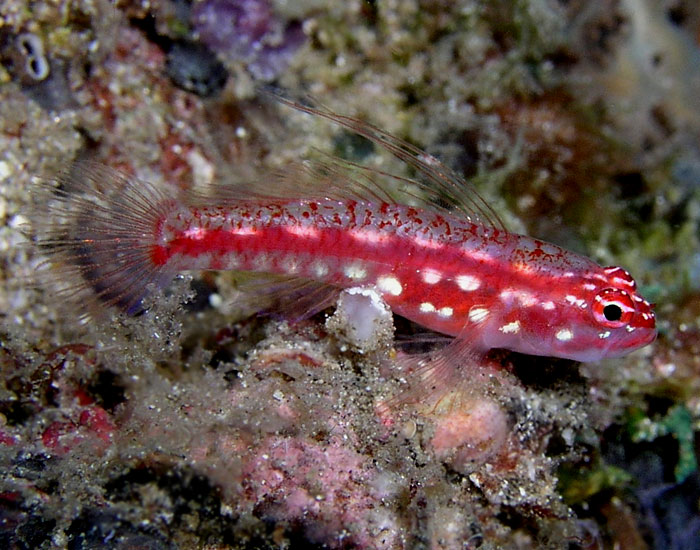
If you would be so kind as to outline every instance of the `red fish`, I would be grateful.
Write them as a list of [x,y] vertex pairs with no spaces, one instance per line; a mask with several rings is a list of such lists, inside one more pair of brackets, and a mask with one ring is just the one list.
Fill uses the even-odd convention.
[[[638,292],[630,273],[619,267],[602,267],[585,257],[540,240],[506,231],[497,217],[469,185],[432,157],[371,125],[327,111],[280,100],[284,103],[347,128],[391,152],[417,170],[419,182],[337,160],[297,166],[279,180],[219,191],[211,196],[176,196],[102,166],[81,163],[73,168],[62,188],[53,190],[53,205],[46,216],[61,212],[61,221],[49,223],[43,246],[67,271],[80,277],[76,292],[92,291],[104,302],[134,313],[152,285],[163,286],[182,270],[230,270],[275,274],[287,277],[286,287],[306,291],[305,309],[326,305],[338,289],[363,286],[376,288],[395,312],[439,333],[456,337],[459,355],[481,355],[495,347],[524,353],[590,361],[622,355],[652,342],[656,335],[654,309]],[[375,180],[390,178],[391,192]],[[391,191],[403,198],[392,199]]]

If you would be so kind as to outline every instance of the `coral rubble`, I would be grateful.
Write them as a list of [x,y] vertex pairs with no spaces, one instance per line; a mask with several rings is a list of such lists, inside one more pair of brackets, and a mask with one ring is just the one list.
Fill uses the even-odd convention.
[[[431,548],[699,548],[697,463],[700,417],[700,116],[700,17],[691,1],[625,0],[596,3],[529,0],[516,2],[191,0],[144,2],[3,0],[0,10],[0,250],[0,545],[9,548]],[[51,278],[29,235],[37,178],[50,177],[69,161],[87,156],[166,187],[206,189],[213,181],[252,181],[318,149],[397,173],[403,169],[364,142],[315,119],[271,105],[256,94],[256,87],[269,82],[316,97],[336,110],[364,119],[432,152],[470,179],[512,230],[533,234],[634,272],[656,304],[662,328],[657,343],[628,357],[586,365],[494,350],[474,380],[437,399],[404,407],[392,406],[406,385],[393,360],[434,344],[403,319],[393,317],[377,294],[362,288],[346,290],[335,308],[301,320],[250,315],[261,308],[243,293],[252,285],[224,273],[186,274],[151,299],[146,314],[130,318],[110,311],[88,322],[52,285],[25,283],[35,275],[44,283]],[[255,295],[274,313],[274,296]]]

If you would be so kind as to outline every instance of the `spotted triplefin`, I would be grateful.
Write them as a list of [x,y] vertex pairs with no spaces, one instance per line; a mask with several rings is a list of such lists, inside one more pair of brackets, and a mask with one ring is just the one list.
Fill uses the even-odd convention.
[[334,295],[345,287],[371,287],[377,290],[396,313],[434,331],[454,337],[463,354],[482,355],[492,348],[585,361],[622,355],[654,341],[656,333],[653,307],[639,294],[631,274],[619,267],[602,267],[587,258],[544,241],[508,231],[471,186],[430,155],[370,124],[326,110],[277,98],[284,104],[330,121],[375,143],[411,166],[416,175],[414,179],[389,174],[336,159],[298,164],[281,177],[267,182],[229,187],[210,194],[173,193],[101,165],[78,163],[62,178],[62,185],[51,187],[47,211],[40,215],[38,239],[61,274],[70,276],[75,294],[93,293],[104,303],[134,313],[151,288],[164,286],[182,270],[230,270],[278,275],[280,288],[294,288],[305,310],[331,303]]

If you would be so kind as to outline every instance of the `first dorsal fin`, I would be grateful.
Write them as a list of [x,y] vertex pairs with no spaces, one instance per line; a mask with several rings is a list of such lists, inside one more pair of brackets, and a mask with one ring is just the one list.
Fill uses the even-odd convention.
[[[256,200],[265,200],[270,202],[290,200],[311,199],[351,200],[395,203],[396,199],[390,193],[388,188],[376,180],[379,173],[370,168],[352,164],[332,156],[321,153],[318,158],[292,162],[275,171],[258,175],[256,179],[249,182],[238,182],[234,185],[215,184],[191,193],[189,198],[191,203],[209,204],[214,197],[219,205],[225,204],[229,201],[234,202]],[[400,177],[387,175],[395,179]]]
[[378,177],[393,179],[400,184],[397,191],[405,195],[406,200],[396,196],[393,202],[406,202],[435,209],[439,204],[446,204],[449,209],[456,210],[467,217],[469,221],[505,230],[505,226],[497,214],[479,194],[472,185],[431,155],[408,142],[397,137],[373,125],[350,116],[341,115],[323,107],[312,106],[313,102],[303,104],[286,98],[274,91],[264,90],[263,93],[296,110],[323,118],[349,130],[386,150],[416,170],[416,179],[399,176],[350,162],[334,159],[333,164],[338,167],[344,166],[347,172],[358,172],[373,186]]

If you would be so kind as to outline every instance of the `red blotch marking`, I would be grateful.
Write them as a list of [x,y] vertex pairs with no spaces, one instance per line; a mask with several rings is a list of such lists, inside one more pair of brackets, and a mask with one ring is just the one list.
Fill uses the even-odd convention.
[[0,444],[2,445],[11,446],[15,445],[18,441],[18,440],[15,436],[8,434],[1,430],[0,431]]
[[70,452],[73,447],[84,441],[93,441],[98,449],[104,449],[104,443],[109,443],[116,428],[109,415],[105,410],[98,406],[90,406],[81,408],[77,423],[71,420],[63,421],[56,421],[49,425],[41,434],[41,439],[44,446],[54,452],[62,455]]
[[109,442],[114,431],[115,427],[108,413],[103,408],[96,406],[86,408],[80,415],[79,420],[79,425],[86,427],[89,431],[100,439],[105,442]]
[[48,449],[61,454],[68,452],[70,448],[68,444],[61,444],[61,441],[66,435],[74,432],[76,427],[74,423],[70,422],[63,422],[55,421],[45,429],[41,436],[42,444]]

